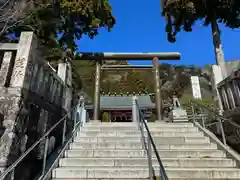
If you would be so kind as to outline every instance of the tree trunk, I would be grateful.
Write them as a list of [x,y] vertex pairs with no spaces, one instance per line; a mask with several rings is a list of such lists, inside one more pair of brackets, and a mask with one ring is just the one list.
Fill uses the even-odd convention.
[[219,27],[215,19],[214,18],[211,22],[212,32],[213,42],[215,54],[216,59],[216,63],[219,67],[220,66],[222,74],[222,77],[225,78],[227,77],[226,67],[225,64],[224,55],[222,47],[222,44],[220,36],[220,32]]
[[[212,32],[214,49],[215,53],[216,60],[216,64],[220,67],[222,76],[221,78],[225,79],[227,76],[226,68],[224,59],[224,55],[222,47],[222,42],[221,42],[219,26],[218,25],[216,19],[213,19],[211,22]],[[215,71],[215,74],[212,66],[213,77],[212,75],[213,80],[212,84],[214,92],[215,100],[218,105],[219,110],[219,114],[222,115],[223,109],[221,100],[218,88],[217,87],[218,82],[216,77],[219,76]],[[218,134],[219,133],[221,132],[221,128],[218,123],[216,126]]]

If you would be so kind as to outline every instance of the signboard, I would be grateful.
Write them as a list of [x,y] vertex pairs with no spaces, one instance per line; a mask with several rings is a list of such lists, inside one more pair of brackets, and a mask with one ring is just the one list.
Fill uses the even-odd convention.
[[199,81],[199,77],[197,76],[191,76],[191,82],[192,88],[193,98],[198,99],[202,99],[200,85]]

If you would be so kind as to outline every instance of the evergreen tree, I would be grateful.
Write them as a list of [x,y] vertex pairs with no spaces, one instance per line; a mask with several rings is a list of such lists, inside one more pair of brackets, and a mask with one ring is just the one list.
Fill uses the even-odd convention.
[[240,25],[240,15],[239,17],[240,9],[240,1],[236,0],[161,0],[162,11],[162,15],[166,17],[167,22],[166,29],[167,34],[169,42],[175,42],[177,33],[182,29],[187,32],[192,32],[192,25],[198,20],[203,20],[205,26],[211,25],[212,30],[213,42],[215,50],[216,63],[222,67],[223,76],[226,76],[224,61],[224,56],[222,48],[222,45],[220,37],[220,32],[219,28],[218,23],[222,23],[231,28],[238,28]]
[[[33,31],[37,36],[41,45],[42,45],[45,57],[51,60],[60,59],[68,48],[73,53],[76,49],[76,40],[79,40],[83,34],[87,35],[91,38],[94,38],[98,33],[98,29],[101,27],[107,27],[109,31],[115,23],[115,19],[112,14],[110,5],[108,0],[50,0],[20,0],[16,1],[12,0],[4,0],[0,2],[0,39],[5,41],[10,33],[18,37],[22,31]],[[59,33],[62,36],[59,38]]]

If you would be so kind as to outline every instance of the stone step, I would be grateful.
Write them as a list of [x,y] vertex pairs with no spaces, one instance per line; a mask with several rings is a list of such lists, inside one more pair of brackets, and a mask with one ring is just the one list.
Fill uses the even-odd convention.
[[[127,126],[108,125],[101,125],[103,124],[95,125],[86,125],[88,124],[84,125],[84,128],[87,129],[120,129],[118,128],[123,129],[138,129],[138,124],[131,125]],[[149,129],[164,128],[194,128],[194,125],[192,124],[180,124],[182,125],[174,124],[159,124],[161,125],[155,124],[147,124],[149,128]]]
[[[92,178],[53,178],[50,180],[96,180],[94,177],[94,179]],[[137,179],[145,180],[149,180],[149,178],[145,179],[147,178],[122,178],[124,179],[120,178],[116,178],[118,179],[112,178],[108,179],[110,178],[103,178],[105,179],[100,179],[101,180],[127,180],[125,179],[130,180],[139,180]],[[100,180],[98,179],[97,180]]]
[[[77,133],[77,135],[81,137],[117,137],[130,137],[128,136],[136,137],[140,137],[141,135],[141,133],[139,132],[81,132],[83,131]],[[204,136],[203,132],[151,132],[151,134],[154,138],[156,136],[165,137],[202,137]]]
[[[102,166],[111,167],[120,167],[120,168],[125,166],[132,167],[144,167],[148,168],[148,163],[147,158],[61,158],[59,162],[59,166],[62,167],[104,167]],[[210,167],[212,168],[217,167],[221,168],[222,167],[236,167],[236,163],[235,161],[231,159],[215,158],[177,158],[179,159],[173,158],[162,158],[162,161],[165,167],[181,167],[179,168],[186,167],[195,167],[193,168],[200,167]],[[154,166],[158,167],[159,165],[157,159],[153,159],[152,162],[153,166]]]
[[[84,124],[87,126],[117,126],[121,127],[119,126],[124,126],[128,127],[129,126],[133,126],[139,123],[135,122],[105,122],[95,123],[91,123],[91,121]],[[192,122],[185,122],[173,123],[164,121],[162,122],[147,122],[148,125],[163,126],[163,125],[182,126],[189,126],[193,125],[194,126]]]
[[[140,180],[138,179],[143,180],[149,180],[149,178],[145,179],[146,178],[101,178],[100,180]],[[53,178],[50,180],[96,180],[95,178]],[[187,178],[172,178],[168,180],[210,180],[205,178],[204,179],[200,178],[189,178],[191,179]],[[215,180],[239,180],[239,178],[224,179],[220,178],[221,179],[217,178],[212,179]],[[158,177],[156,177],[156,180],[162,180]],[[98,180],[100,179],[96,179]]]
[[[135,122],[119,123],[112,123],[114,122],[110,123],[106,122],[97,123],[93,123],[90,122],[85,124],[84,123],[84,127],[136,127],[137,125],[137,123]],[[174,123],[158,122],[152,122],[154,123],[149,122],[146,124],[150,127],[154,126],[155,127],[167,127],[165,126],[174,127],[194,127],[193,123]]]
[[176,127],[174,128],[183,127],[187,127],[192,128],[190,127],[195,127],[193,123],[147,123],[147,124],[149,128],[154,127],[174,127],[172,128]]
[[[84,133],[85,132],[90,132],[94,133],[103,132],[119,132],[124,133],[124,132],[128,133],[129,132],[133,132],[135,129],[135,132],[140,132],[137,128],[131,129],[133,128],[123,128],[117,127],[119,128],[84,128],[80,131]],[[149,128],[151,132],[198,132],[198,128],[196,127],[182,127],[178,128],[166,127],[159,127],[157,128]]]
[[[118,158],[125,157],[131,158],[132,157],[142,157],[146,156],[146,154],[144,150],[136,150],[132,149],[134,150],[67,150],[65,153],[65,157],[79,158],[84,157],[103,157],[101,158],[108,157],[114,157]],[[168,158],[172,157],[179,158],[197,158],[195,157],[204,158],[208,157],[217,158],[226,157],[226,153],[222,151],[218,150],[200,150],[196,149],[198,150],[161,150],[160,149],[159,154],[161,158]],[[152,152],[153,157],[155,156],[154,152],[153,154]]]
[[[160,137],[154,137],[154,142],[157,144],[174,144],[193,143],[210,143],[210,141],[209,137],[170,137],[166,138]],[[141,138],[139,137],[84,137],[78,136],[75,138],[75,142],[81,142],[98,143],[107,142],[111,143],[120,142],[141,142]]]
[[91,121],[89,121],[89,122],[84,125],[87,126],[106,126],[104,125],[109,126],[115,126],[113,125],[120,127],[120,126],[124,126],[128,127],[129,126],[134,126],[137,124],[134,122],[96,122],[98,123]]
[[[115,143],[117,144],[109,143],[99,143],[97,144],[85,143],[74,142],[70,144],[70,149],[142,149],[142,143]],[[158,150],[171,149],[217,149],[217,144],[207,143],[205,144],[180,144],[176,145],[168,144],[156,144],[156,146]]]
[[[135,178],[148,178],[149,176],[148,168],[136,168],[132,167],[120,168],[107,167],[97,168],[93,168],[73,167],[67,168],[57,168],[53,170],[52,177],[55,178],[94,178],[98,179],[113,178],[120,178],[124,179]],[[166,172],[170,180],[173,179],[184,179],[193,180],[197,178],[207,180],[226,180],[226,179],[230,180],[234,179],[235,180],[239,180],[240,174],[240,170],[236,168],[166,168]],[[159,174],[159,170],[154,171],[158,177]]]

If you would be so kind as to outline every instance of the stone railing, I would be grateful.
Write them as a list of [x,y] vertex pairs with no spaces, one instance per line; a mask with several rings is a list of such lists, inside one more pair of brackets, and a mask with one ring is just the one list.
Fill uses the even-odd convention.
[[219,94],[224,112],[226,116],[231,117],[237,115],[239,116],[240,114],[240,69],[239,69],[237,70],[236,70],[229,76],[223,80],[219,83],[218,84],[218,88]]
[[[29,147],[35,142],[54,124],[68,111],[71,109],[72,89],[71,66],[67,63],[60,63],[57,71],[48,64],[39,53],[39,46],[36,38],[32,32],[23,32],[21,35],[18,43],[0,43],[0,127],[0,173],[13,162]],[[30,159],[32,160],[24,164],[26,172],[21,172],[27,174],[34,170],[34,163],[35,165],[40,158],[41,161],[44,147],[44,143],[42,143]],[[57,131],[50,136],[50,145],[49,147],[53,149],[60,138],[61,130]],[[23,178],[28,180],[27,175]]]

